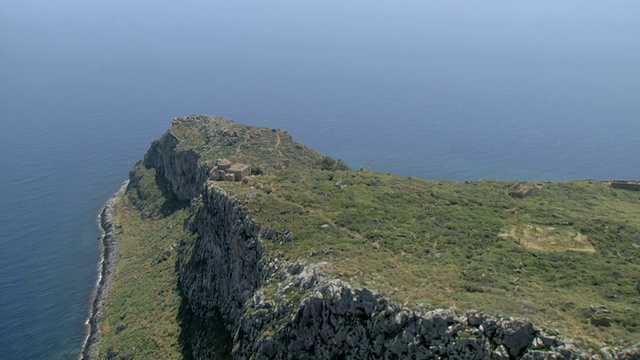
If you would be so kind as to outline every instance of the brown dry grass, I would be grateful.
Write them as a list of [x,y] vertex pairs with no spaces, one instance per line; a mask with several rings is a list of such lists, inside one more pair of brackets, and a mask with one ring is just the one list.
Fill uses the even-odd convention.
[[565,229],[549,226],[539,226],[526,224],[522,225],[511,226],[501,232],[499,236],[503,238],[510,238],[515,240],[521,245],[529,249],[544,251],[578,251],[592,254],[596,252],[595,248],[589,241],[588,237],[572,229]]

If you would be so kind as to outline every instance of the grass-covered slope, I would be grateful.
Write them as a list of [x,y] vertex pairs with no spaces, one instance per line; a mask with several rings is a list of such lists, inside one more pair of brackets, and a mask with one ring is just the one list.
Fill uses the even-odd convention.
[[180,303],[175,270],[176,252],[179,243],[188,239],[190,234],[183,231],[183,223],[188,213],[187,202],[179,202],[167,191],[162,190],[167,188],[161,177],[156,177],[156,171],[138,164],[131,172],[131,181],[126,193],[119,200],[116,206],[115,233],[119,239],[118,250],[119,255],[113,282],[108,291],[102,328],[103,337],[100,343],[98,358],[103,359],[139,358],[174,359],[182,358],[180,339],[181,330]]
[[[211,168],[220,157],[250,165],[253,175],[240,182],[215,182],[232,196],[242,201],[242,205],[263,229],[263,244],[267,257],[292,261],[326,262],[326,274],[378,291],[395,301],[419,308],[455,307],[476,309],[491,315],[526,317],[541,327],[557,330],[565,336],[582,341],[584,346],[597,349],[605,345],[627,345],[640,342],[640,299],[637,282],[640,277],[640,192],[613,189],[604,181],[579,181],[537,184],[487,180],[468,183],[432,181],[364,171],[351,171],[345,165],[294,142],[286,132],[237,124],[220,118],[197,116],[174,120],[168,134],[176,139],[179,149],[196,151],[200,164]],[[181,357],[179,296],[176,289],[175,250],[177,244],[192,237],[182,226],[190,211],[186,202],[178,202],[155,169],[138,164],[132,172],[132,183],[116,209],[120,251],[115,280],[109,292],[101,353],[164,357]]]

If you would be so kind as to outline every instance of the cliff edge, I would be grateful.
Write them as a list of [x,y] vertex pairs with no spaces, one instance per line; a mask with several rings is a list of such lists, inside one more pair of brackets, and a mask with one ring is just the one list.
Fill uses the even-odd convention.
[[[118,235],[124,241],[102,328],[105,338],[100,344],[97,357],[110,359],[142,357],[270,359],[405,358],[550,359],[626,357],[639,359],[640,299],[634,283],[640,276],[640,256],[635,235],[640,231],[640,207],[634,194],[594,181],[534,184],[490,180],[466,183],[436,182],[365,171],[352,171],[344,164],[297,143],[285,131],[240,125],[217,117],[193,116],[173,120],[168,132],[152,144],[144,159],[133,168],[125,195],[116,207]],[[526,196],[512,196],[515,190],[527,187]]]

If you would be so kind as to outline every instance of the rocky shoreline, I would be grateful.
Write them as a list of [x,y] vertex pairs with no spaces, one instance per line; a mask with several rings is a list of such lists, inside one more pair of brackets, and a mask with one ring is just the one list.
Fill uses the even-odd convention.
[[88,331],[80,353],[79,359],[94,359],[96,354],[101,335],[99,325],[101,321],[104,309],[104,301],[107,295],[107,291],[109,286],[113,280],[114,269],[117,258],[117,251],[118,240],[115,236],[113,218],[114,220],[115,205],[118,199],[125,191],[129,181],[128,179],[106,203],[99,216],[99,223],[102,233],[100,240],[102,252],[98,278],[92,299],[90,313],[88,320]]

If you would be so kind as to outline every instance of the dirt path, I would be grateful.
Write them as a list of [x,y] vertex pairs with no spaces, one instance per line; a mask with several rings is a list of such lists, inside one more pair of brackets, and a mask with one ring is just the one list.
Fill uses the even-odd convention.
[[238,144],[237,148],[236,149],[236,154],[238,154],[238,156],[241,152],[240,147],[246,143],[246,139],[244,139],[244,141]]
[[278,152],[280,156],[283,156],[282,152],[279,149],[280,143],[281,145],[281,140],[279,134],[276,134],[277,138],[277,142],[275,147]]

